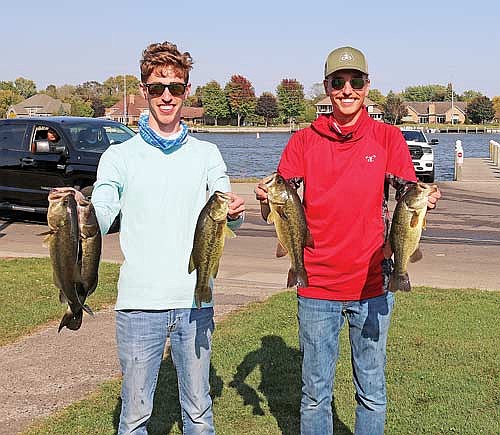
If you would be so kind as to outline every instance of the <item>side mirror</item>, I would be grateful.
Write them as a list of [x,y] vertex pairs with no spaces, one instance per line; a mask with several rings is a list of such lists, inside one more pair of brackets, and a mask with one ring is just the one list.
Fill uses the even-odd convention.
[[430,140],[429,143],[430,145],[434,145],[439,143],[439,139],[435,138],[434,138]]
[[36,153],[51,153],[60,154],[65,151],[65,146],[63,145],[55,145],[51,144],[48,140],[38,140],[34,142],[34,147],[33,152]]

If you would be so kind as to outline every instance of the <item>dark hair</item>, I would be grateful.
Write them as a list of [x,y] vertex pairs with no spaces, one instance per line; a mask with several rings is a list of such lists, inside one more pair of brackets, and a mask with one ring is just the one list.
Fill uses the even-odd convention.
[[193,62],[191,56],[188,52],[182,53],[178,50],[176,45],[170,42],[166,41],[162,43],[155,43],[151,44],[143,51],[142,58],[140,62],[141,76],[141,82],[146,83],[152,72],[157,72],[161,75],[164,75],[169,68],[173,68],[178,73],[184,77],[185,83],[189,82],[189,71],[191,70]]

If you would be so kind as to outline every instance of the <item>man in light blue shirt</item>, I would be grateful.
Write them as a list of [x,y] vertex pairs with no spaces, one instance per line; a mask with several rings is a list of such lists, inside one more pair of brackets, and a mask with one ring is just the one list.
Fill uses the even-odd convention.
[[173,43],[165,42],[148,45],[141,60],[141,93],[148,102],[149,114],[142,116],[139,122],[139,134],[123,143],[109,147],[101,157],[92,198],[102,233],[106,234],[117,215],[121,213],[120,245],[125,258],[120,271],[116,308],[116,330],[119,358],[123,374],[122,399],[119,434],[145,434],[153,406],[153,398],[166,340],[170,336],[172,358],[177,372],[184,434],[214,434],[209,381],[211,338],[214,327],[212,302],[203,304],[201,309],[196,308],[194,297],[196,273],[187,273],[198,215],[210,194],[217,190],[228,193],[232,200],[229,206],[228,224],[234,228],[241,224],[244,207],[243,199],[230,192],[230,184],[222,156],[215,145],[189,136],[187,127],[181,120],[181,108],[190,91],[189,72],[192,66],[190,53],[181,53]]

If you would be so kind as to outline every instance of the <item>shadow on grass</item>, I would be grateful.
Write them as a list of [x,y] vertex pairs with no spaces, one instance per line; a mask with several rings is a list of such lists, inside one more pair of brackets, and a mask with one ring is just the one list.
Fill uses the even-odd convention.
[[[148,434],[153,435],[162,435],[170,433],[175,424],[182,433],[182,423],[178,393],[177,376],[175,367],[170,356],[163,360],[160,368],[154,400],[153,411],[151,418],[148,425]],[[210,383],[211,389],[210,394],[212,398],[221,396],[223,388],[223,380],[216,374],[216,370],[210,364]],[[121,400],[119,400],[114,412],[114,425],[117,430],[121,408]]]
[[[261,382],[257,389],[267,398],[269,410],[276,420],[283,435],[295,435],[300,433],[301,369],[301,354],[296,348],[288,347],[280,336],[270,335],[261,338],[262,344],[261,348],[249,353],[238,367],[235,375],[229,386],[235,388],[244,400],[244,405],[252,406],[254,415],[264,415],[265,412],[261,405],[262,400],[254,389],[249,385],[245,383],[245,379],[258,367],[261,372]],[[333,407],[335,427],[335,433],[339,435],[352,435],[351,430],[340,421]]]

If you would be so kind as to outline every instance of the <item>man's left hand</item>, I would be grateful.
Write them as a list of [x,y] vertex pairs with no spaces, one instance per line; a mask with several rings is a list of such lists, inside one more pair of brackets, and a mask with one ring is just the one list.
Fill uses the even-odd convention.
[[231,197],[231,201],[229,204],[228,216],[233,220],[238,218],[242,215],[245,210],[245,206],[243,198],[242,198],[235,194],[231,192],[227,192],[227,195]]

